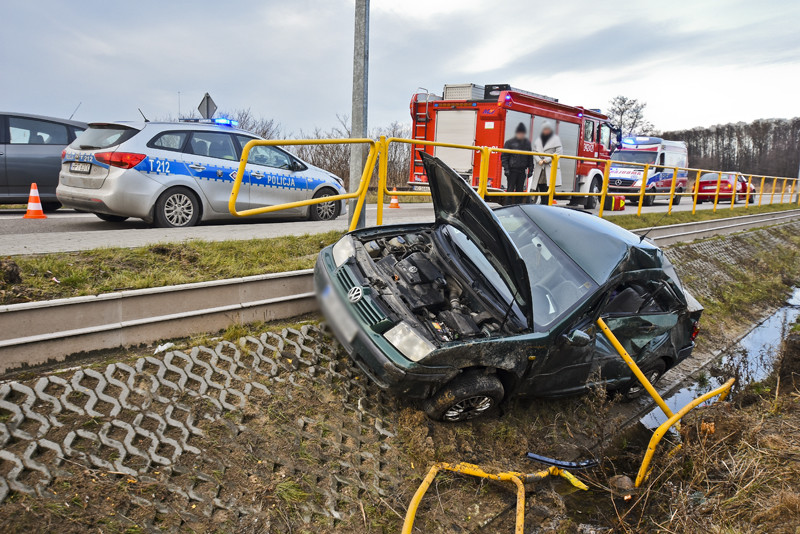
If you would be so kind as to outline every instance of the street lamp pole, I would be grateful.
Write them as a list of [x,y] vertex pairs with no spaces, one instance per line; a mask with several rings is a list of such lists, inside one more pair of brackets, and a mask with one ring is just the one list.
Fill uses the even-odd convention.
[[[364,138],[368,136],[367,116],[368,98],[369,10],[369,0],[355,0],[355,9],[354,53],[351,126],[351,138]],[[366,157],[367,146],[360,144],[351,145],[349,191],[354,192],[358,191],[359,183]],[[362,209],[356,228],[363,228],[365,224],[365,209]],[[351,224],[357,200],[352,199],[349,206],[349,217]]]

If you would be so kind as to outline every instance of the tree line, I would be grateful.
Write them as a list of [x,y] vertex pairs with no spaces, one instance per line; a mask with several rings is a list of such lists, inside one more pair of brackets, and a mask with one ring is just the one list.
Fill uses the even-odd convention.
[[688,148],[691,167],[727,171],[737,171],[747,174],[751,174],[784,177],[797,177],[800,164],[800,116],[792,119],[761,119],[748,123],[741,122],[673,131],[663,132],[662,137],[666,139],[686,141]]

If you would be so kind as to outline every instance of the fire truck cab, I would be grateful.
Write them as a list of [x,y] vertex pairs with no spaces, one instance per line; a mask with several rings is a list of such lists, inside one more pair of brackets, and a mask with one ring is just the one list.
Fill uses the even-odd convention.
[[[507,140],[513,137],[519,122],[524,124],[532,141],[540,132],[542,123],[549,120],[555,127],[555,132],[562,140],[564,155],[579,156],[608,160],[616,144],[618,134],[607,117],[598,110],[569,106],[553,98],[513,88],[506,84],[497,84],[482,86],[474,84],[446,84],[442,97],[425,91],[416,93],[411,99],[412,133],[414,139],[474,146],[502,147]],[[481,153],[448,147],[413,145],[409,184],[417,189],[427,185],[420,154],[423,150],[441,159],[477,187]],[[563,191],[600,192],[605,162],[587,162],[564,159],[560,163],[562,175]],[[507,184],[502,168],[500,153],[492,153],[489,164],[489,189],[504,190]],[[598,197],[572,196],[571,204],[583,203],[589,209],[596,206]]]

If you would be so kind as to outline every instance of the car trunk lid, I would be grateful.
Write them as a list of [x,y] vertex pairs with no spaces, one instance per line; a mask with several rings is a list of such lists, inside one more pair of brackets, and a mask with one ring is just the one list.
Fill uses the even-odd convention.
[[422,153],[422,157],[433,201],[437,224],[450,224],[470,237],[501,275],[524,314],[529,326],[533,325],[530,284],[526,267],[510,237],[489,207],[465,180],[438,158]]
[[105,152],[115,152],[119,146],[141,130],[124,124],[94,123],[65,149],[62,159],[62,166],[59,178],[61,184],[72,187],[88,189],[98,189],[102,187],[109,173],[109,165],[97,159],[96,155]]

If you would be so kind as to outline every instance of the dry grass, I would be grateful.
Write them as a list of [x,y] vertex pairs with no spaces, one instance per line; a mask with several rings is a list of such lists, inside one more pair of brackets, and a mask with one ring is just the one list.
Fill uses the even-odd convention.
[[[738,216],[768,213],[800,208],[796,203],[787,204],[782,204],[744,207],[744,204],[737,204],[733,210],[729,209],[729,205],[719,205],[717,212],[707,209],[700,209],[694,214],[689,211],[676,211],[667,216],[664,212],[652,213],[643,213],[640,217],[634,213],[622,215],[607,214],[604,218],[624,228],[633,229],[710,220]],[[636,209],[635,203],[632,209]]]

